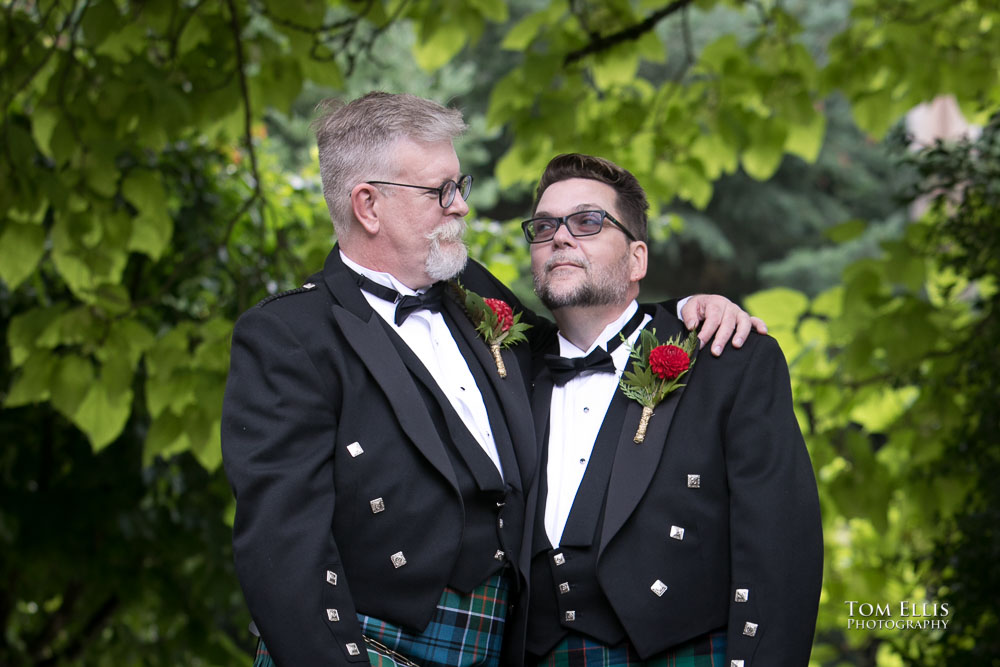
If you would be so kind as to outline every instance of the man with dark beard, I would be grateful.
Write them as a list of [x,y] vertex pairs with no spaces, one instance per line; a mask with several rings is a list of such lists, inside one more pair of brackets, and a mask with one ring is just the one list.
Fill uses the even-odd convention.
[[647,266],[645,194],[633,174],[602,158],[573,154],[553,158],[540,180],[532,219],[524,222],[537,294],[554,315],[560,334],[541,364],[534,386],[533,407],[543,462],[527,507],[534,517],[527,647],[532,664],[593,667],[627,665],[686,667],[802,666],[808,664],[820,592],[823,548],[817,491],[812,468],[793,410],[787,368],[778,345],[769,337],[751,335],[744,346],[721,357],[700,354],[677,316],[657,305],[641,306],[636,301]]
[[[460,291],[506,302],[542,335],[550,328],[522,308],[513,295],[480,265],[468,262],[462,236],[472,178],[462,174],[452,142],[465,128],[460,112],[414,96],[372,93],[345,105],[331,104],[315,123],[324,193],[338,239],[322,270],[296,289],[267,299],[239,319],[234,332],[222,427],[223,460],[237,500],[233,545],[237,570],[251,614],[263,640],[259,658],[282,666],[367,664],[497,665],[511,596],[525,585],[526,561],[521,560],[525,494],[534,480],[537,458],[527,393],[530,346],[521,344],[496,352],[505,364],[505,377],[456,295]],[[689,308],[706,308],[703,298]],[[744,314],[740,332],[750,327]]]

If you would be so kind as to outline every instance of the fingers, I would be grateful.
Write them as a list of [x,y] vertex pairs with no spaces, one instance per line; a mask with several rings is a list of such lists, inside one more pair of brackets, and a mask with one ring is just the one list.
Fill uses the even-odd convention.
[[698,324],[702,323],[698,337],[702,348],[711,341],[711,353],[715,356],[721,356],[727,343],[731,342],[734,348],[741,348],[752,329],[762,334],[767,334],[767,327],[763,320],[756,317],[752,317],[740,307],[724,297],[716,295],[696,295],[689,298],[682,309],[682,316],[686,327],[690,330],[697,328]]
[[[724,306],[720,305],[720,300],[723,297],[705,297],[701,307],[703,311],[704,319],[701,329],[699,333],[700,346],[704,347],[724,322]],[[725,339],[728,340],[728,334]]]
[[749,331],[749,318],[737,305],[728,303],[724,306],[720,324],[717,329],[711,350],[713,356],[720,356],[725,346],[731,339],[736,328],[738,319],[737,313],[744,315],[746,319],[746,327]]
[[685,326],[689,331],[696,329],[701,321],[702,315],[701,299],[704,295],[695,295],[682,300],[683,306],[681,309],[681,317]]
[[746,340],[750,332],[752,324],[752,318],[745,312],[741,310],[736,314],[736,329],[732,341],[733,348],[740,348]]

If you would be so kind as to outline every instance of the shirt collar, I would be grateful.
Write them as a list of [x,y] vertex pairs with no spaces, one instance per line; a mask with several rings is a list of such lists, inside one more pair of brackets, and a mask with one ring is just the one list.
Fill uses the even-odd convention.
[[617,319],[607,325],[597,337],[592,345],[586,350],[581,350],[559,333],[558,338],[560,350],[560,356],[572,358],[585,356],[598,347],[607,348],[607,344],[612,338],[617,335],[638,309],[638,302],[633,299]]
[[340,256],[345,265],[351,269],[381,285],[390,287],[402,295],[412,295],[420,293],[426,290],[415,291],[402,283],[390,273],[376,271],[360,265],[346,256],[342,250],[340,250]]

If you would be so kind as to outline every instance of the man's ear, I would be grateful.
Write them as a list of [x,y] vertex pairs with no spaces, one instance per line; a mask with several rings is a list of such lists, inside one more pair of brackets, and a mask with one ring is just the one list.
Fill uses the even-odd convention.
[[355,218],[366,232],[371,235],[377,234],[380,227],[376,202],[377,189],[373,185],[366,183],[359,183],[352,189],[350,196],[352,208]]
[[648,267],[648,247],[646,243],[641,241],[635,241],[630,243],[630,247],[629,251],[630,257],[630,274],[629,278],[631,282],[637,283],[643,279],[646,275]]

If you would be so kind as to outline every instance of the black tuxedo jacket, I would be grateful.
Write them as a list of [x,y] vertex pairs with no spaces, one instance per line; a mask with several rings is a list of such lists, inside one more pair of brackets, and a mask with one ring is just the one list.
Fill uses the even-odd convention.
[[[301,288],[247,311],[236,324],[223,412],[222,443],[225,467],[237,500],[233,545],[237,571],[251,614],[278,665],[336,665],[368,662],[356,611],[411,629],[425,628],[458,556],[464,516],[462,501],[450,459],[414,383],[384,325],[348,273],[335,246],[323,269]],[[491,383],[480,390],[494,392],[504,414],[514,451],[510,453],[525,491],[533,483],[537,458],[527,387],[530,351],[525,343],[503,351],[508,377],[500,379],[489,349],[455,302],[446,298],[445,307],[476,357],[466,361],[484,366]],[[471,261],[460,279],[465,286],[483,296],[500,298],[523,311],[516,298],[481,266]],[[385,509],[374,513],[375,499],[381,499]],[[355,644],[357,656],[346,647]]]
[[[613,401],[628,402],[612,469],[597,547],[597,578],[635,648],[645,658],[720,627],[728,625],[726,666],[801,667],[807,664],[811,648],[821,586],[823,545],[815,476],[793,410],[787,366],[775,340],[752,333],[742,349],[727,349],[720,358],[700,353],[683,387],[670,393],[655,409],[643,444],[632,442],[643,408],[617,390]],[[537,375],[533,403],[536,433],[546,437],[552,384],[547,369]],[[664,308],[646,306],[654,318],[647,328],[655,328],[659,341],[685,332],[682,322]],[[529,499],[529,516],[539,501],[536,488]]]

